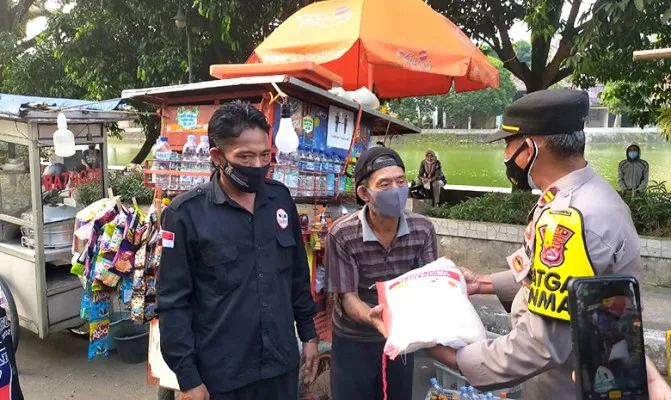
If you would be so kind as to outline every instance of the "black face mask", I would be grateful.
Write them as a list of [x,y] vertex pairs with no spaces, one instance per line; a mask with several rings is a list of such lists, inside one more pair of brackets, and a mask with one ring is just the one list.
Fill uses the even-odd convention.
[[256,193],[265,179],[270,167],[270,164],[262,167],[253,167],[237,165],[227,162],[225,167],[218,166],[219,170],[223,173],[229,182],[235,186],[238,190],[249,193]]
[[515,160],[519,155],[528,145],[525,141],[516,151],[510,159],[504,162],[506,169],[506,173],[507,177],[513,186],[514,188],[522,190],[529,190],[537,188],[530,178],[529,172],[535,161],[538,153],[538,149],[534,141],[534,154],[532,159],[524,169],[518,166],[515,162]]

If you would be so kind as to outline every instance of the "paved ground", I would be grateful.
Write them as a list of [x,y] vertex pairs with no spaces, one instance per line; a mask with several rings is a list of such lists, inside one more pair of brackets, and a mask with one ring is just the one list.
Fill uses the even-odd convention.
[[[123,400],[127,399],[150,400],[156,399],[155,388],[146,384],[146,364],[127,365],[122,363],[117,355],[113,353],[108,359],[98,360],[91,362],[87,361],[87,341],[77,338],[66,332],[57,333],[44,340],[39,339],[33,334],[23,330],[18,355],[21,384],[27,399],[78,399]],[[671,329],[671,320],[668,315],[671,304],[671,290],[645,287],[643,300],[644,310],[644,323],[647,329],[665,330]],[[429,379],[435,375],[435,369],[431,360],[420,352],[415,355],[414,400],[423,400],[429,386]],[[498,304],[493,298],[478,297],[475,302],[494,307]]]

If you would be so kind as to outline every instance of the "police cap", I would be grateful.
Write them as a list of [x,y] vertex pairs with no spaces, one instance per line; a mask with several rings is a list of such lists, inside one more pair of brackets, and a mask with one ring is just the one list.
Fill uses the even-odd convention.
[[489,143],[517,135],[526,136],[536,135],[540,136],[572,133],[584,129],[584,125],[589,113],[589,95],[583,91],[567,89],[556,89],[554,90],[544,90],[531,93],[520,98],[505,109],[502,122],[502,129],[486,138],[485,142]]

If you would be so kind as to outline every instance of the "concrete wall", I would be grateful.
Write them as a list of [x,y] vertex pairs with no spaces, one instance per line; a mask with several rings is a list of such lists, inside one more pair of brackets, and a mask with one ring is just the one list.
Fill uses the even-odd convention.
[[[511,254],[522,246],[525,226],[431,218],[438,237],[439,255],[449,255],[460,264],[481,271],[503,270],[507,268],[505,257]],[[656,286],[671,287],[671,240],[641,237],[640,245],[644,271],[644,278],[642,283]]]

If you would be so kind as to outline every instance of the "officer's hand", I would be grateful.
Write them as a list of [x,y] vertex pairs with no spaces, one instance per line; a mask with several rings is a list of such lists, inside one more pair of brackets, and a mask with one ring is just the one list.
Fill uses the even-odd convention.
[[308,385],[312,383],[315,379],[318,371],[319,359],[318,342],[308,342],[303,344],[303,353],[301,371],[301,375],[304,385]]
[[378,305],[370,310],[369,317],[371,325],[375,327],[384,337],[385,339],[388,338],[388,333],[384,324],[382,317],[383,305]]
[[202,385],[196,387],[192,389],[181,393],[180,400],[209,400],[210,398],[209,393],[204,384],[200,384]]
[[467,268],[458,266],[457,268],[462,272],[466,281],[467,285],[467,291],[469,295],[480,294],[493,294],[493,287],[491,283],[491,279],[487,276],[480,275],[475,273]]

